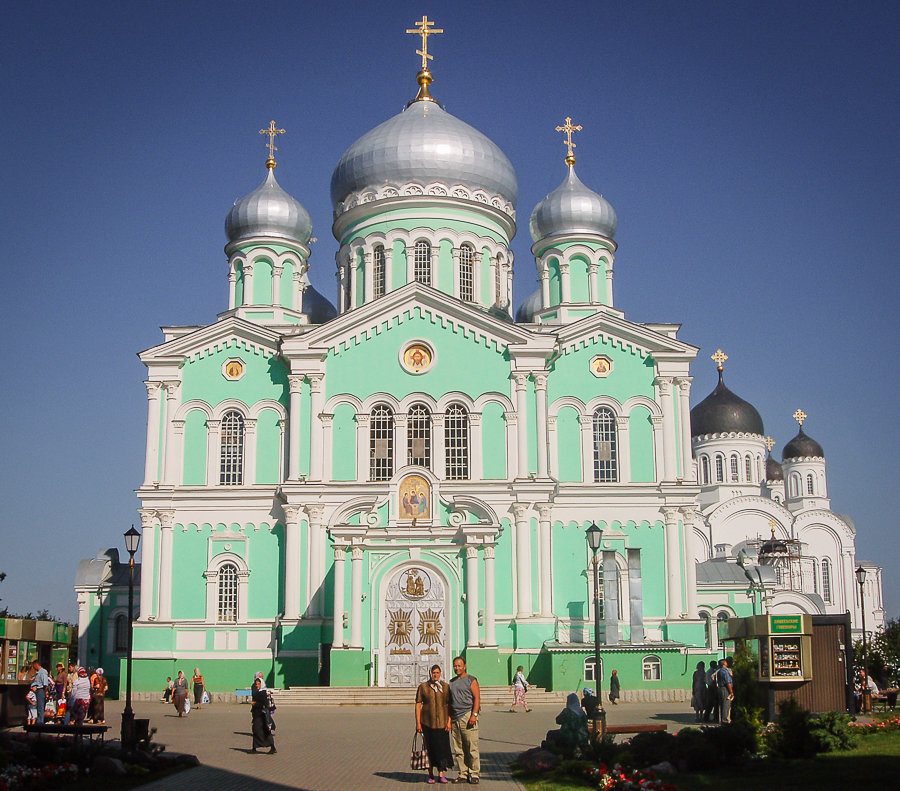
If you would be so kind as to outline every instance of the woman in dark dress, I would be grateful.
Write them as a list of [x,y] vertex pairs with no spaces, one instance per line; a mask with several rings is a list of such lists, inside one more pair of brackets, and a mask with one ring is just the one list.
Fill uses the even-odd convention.
[[276,753],[274,738],[268,724],[268,697],[265,690],[261,688],[260,679],[256,678],[253,683],[251,712],[252,718],[252,753],[256,753],[259,748],[269,747],[269,754]]
[[[449,684],[441,680],[441,668],[435,664],[430,670],[431,680],[423,683],[417,689],[415,710],[416,724],[416,731],[423,734],[425,747],[427,751],[430,764],[427,782],[432,784],[436,782],[444,783],[448,782],[444,775],[444,771],[453,765],[450,743],[451,720],[449,706]],[[433,775],[437,771],[437,778]]]

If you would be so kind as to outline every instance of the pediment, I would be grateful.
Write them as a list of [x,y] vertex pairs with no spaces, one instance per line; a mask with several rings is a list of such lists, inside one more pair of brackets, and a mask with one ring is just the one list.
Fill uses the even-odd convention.
[[600,312],[570,324],[561,326],[555,334],[562,354],[567,354],[598,342],[621,346],[630,351],[659,359],[673,356],[684,359],[694,359],[700,348],[679,340],[673,336],[680,325],[647,325],[635,323],[615,314],[604,312]]
[[225,348],[237,346],[264,356],[273,356],[277,354],[281,337],[279,333],[262,326],[236,317],[230,316],[215,323],[186,333],[139,353],[140,359],[147,365],[154,363],[181,363],[210,354]]

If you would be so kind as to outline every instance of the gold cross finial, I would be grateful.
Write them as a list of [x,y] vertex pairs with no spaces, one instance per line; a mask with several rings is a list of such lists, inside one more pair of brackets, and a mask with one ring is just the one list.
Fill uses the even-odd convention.
[[776,443],[771,436],[766,436],[764,442],[770,454],[772,449]]
[[793,415],[794,419],[798,422],[801,428],[805,419],[809,416],[798,408]]
[[416,50],[416,54],[422,55],[422,71],[427,70],[427,61],[433,59],[433,56],[428,53],[427,42],[428,35],[441,34],[445,31],[442,29],[432,29],[435,23],[427,18],[427,15],[423,15],[422,19],[416,23],[417,27],[412,29],[406,29],[407,34],[421,35],[422,39],[422,50]]
[[580,125],[573,125],[571,117],[566,117],[564,125],[556,127],[556,131],[566,133],[566,139],[565,144],[567,147],[567,155],[565,161],[567,165],[572,166],[575,164],[574,148],[577,146],[572,140],[572,133],[576,131],[581,131],[583,127]]
[[769,520],[768,524],[771,530],[771,535],[774,540],[775,534],[775,530],[778,524],[778,522],[773,518]]
[[711,356],[711,359],[717,363],[717,370],[721,372],[723,369],[723,362],[729,358],[721,349],[718,349],[715,354]]
[[276,166],[276,162],[274,158],[274,151],[278,150],[274,143],[275,137],[280,134],[284,134],[286,130],[277,128],[274,120],[271,120],[268,128],[259,130],[260,134],[269,136],[269,142],[266,147],[269,148],[269,157],[266,163],[266,167],[271,170]]

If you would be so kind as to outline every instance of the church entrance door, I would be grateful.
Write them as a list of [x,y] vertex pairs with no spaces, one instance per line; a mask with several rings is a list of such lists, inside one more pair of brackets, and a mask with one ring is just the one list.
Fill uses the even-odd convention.
[[384,630],[385,682],[386,686],[414,687],[428,679],[430,666],[440,664],[445,677],[448,677],[447,660],[445,583],[435,571],[421,566],[409,566],[395,573],[388,584],[384,604],[383,626]]

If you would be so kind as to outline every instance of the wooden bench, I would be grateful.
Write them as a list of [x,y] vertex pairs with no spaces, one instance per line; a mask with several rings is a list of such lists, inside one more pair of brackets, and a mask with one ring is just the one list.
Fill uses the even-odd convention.
[[[648,732],[667,731],[667,724],[663,723],[655,724],[615,725],[607,725],[605,731],[606,735],[636,734]],[[592,739],[599,737],[599,730],[596,724],[600,721],[588,719],[588,731]]]
[[43,734],[59,735],[71,735],[75,737],[75,744],[80,744],[85,735],[92,741],[94,736],[100,736],[100,742],[104,741],[105,734],[111,726],[98,724],[69,724],[45,723],[39,724],[24,725],[24,730],[29,733],[37,733],[39,737]]

